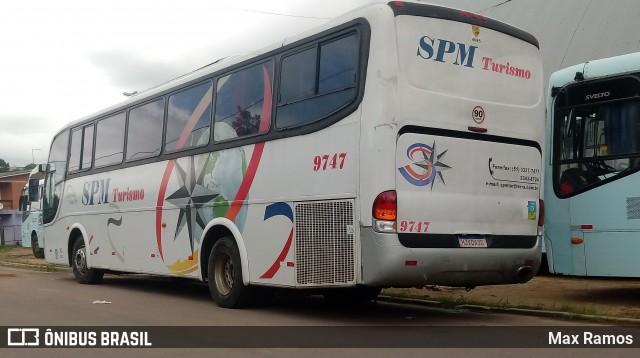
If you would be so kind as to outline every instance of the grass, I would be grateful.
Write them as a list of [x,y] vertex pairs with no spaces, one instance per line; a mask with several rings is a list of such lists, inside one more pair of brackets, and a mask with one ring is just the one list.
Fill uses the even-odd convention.
[[636,319],[640,319],[640,313],[634,312],[629,314],[628,313],[628,318]]
[[477,300],[470,300],[462,295],[455,296],[453,295],[443,295],[439,297],[432,297],[433,300],[441,303],[444,308],[454,308],[463,305],[477,305],[505,309],[514,308],[532,310],[546,310],[580,315],[601,316],[608,316],[605,312],[592,306],[588,306],[568,304],[564,304],[558,307],[554,305],[547,307],[541,303],[534,306],[528,305],[520,305],[510,304],[509,300],[504,301],[501,299],[496,302],[489,302]]
[[465,305],[471,305],[484,306],[501,309],[519,309],[543,311],[550,311],[566,313],[572,315],[583,315],[599,317],[617,316],[620,317],[640,319],[640,313],[636,312],[628,312],[621,314],[603,307],[570,303],[554,304],[556,303],[548,304],[539,303],[534,305],[528,304],[521,304],[516,300],[512,302],[507,298],[501,298],[491,299],[487,298],[483,299],[473,299],[458,290],[442,289],[433,288],[419,291],[407,289],[394,288],[384,290],[383,294],[389,296],[401,298],[424,299],[438,303],[444,308],[450,309]]
[[31,251],[25,252],[17,252],[19,255],[6,254],[16,249],[21,247],[19,246],[12,246],[4,245],[0,247],[0,260],[5,261],[5,260],[13,263],[20,264],[32,265],[36,269],[41,271],[50,272],[57,272],[64,268],[68,268],[64,265],[62,265],[47,263],[43,263],[42,260],[38,260],[34,259],[31,255]]
[[0,253],[7,252],[8,252],[16,248],[18,246],[0,246]]
[[56,266],[57,265],[51,264],[46,264],[44,268],[44,271],[49,272],[55,272],[57,271]]
[[563,312],[574,314],[585,315],[600,316],[604,316],[605,314],[594,307],[590,306],[584,306],[576,305],[564,304],[558,308],[552,310]]

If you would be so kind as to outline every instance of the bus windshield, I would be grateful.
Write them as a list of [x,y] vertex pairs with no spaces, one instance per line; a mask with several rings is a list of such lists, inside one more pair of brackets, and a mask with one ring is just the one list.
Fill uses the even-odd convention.
[[614,180],[623,175],[637,171],[640,167],[640,101],[628,101],[627,102],[609,103],[585,107],[567,107],[556,110],[555,151],[554,182],[560,196],[568,196],[578,191],[583,191],[595,186],[603,180]]

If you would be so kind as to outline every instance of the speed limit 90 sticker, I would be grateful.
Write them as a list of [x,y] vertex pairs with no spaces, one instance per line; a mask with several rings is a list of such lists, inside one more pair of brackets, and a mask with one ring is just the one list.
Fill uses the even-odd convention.
[[484,110],[481,106],[475,106],[472,111],[472,119],[473,119],[475,123],[479,124],[483,123],[486,117],[486,114]]

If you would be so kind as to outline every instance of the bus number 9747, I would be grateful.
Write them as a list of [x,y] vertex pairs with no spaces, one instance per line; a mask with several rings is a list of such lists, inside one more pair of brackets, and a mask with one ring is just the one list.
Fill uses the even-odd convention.
[[316,156],[314,159],[314,171],[320,171],[320,170],[324,171],[328,169],[343,169],[347,153],[336,153],[332,155],[327,154],[320,156]]
[[422,233],[426,233],[430,224],[430,222],[426,221],[404,221],[404,220],[400,222],[400,232],[409,232]]

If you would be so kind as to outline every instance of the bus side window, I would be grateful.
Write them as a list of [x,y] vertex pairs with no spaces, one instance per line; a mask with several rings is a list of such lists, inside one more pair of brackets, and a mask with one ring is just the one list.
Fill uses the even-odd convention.
[[[266,132],[269,128],[269,115],[262,119],[265,100],[265,87],[270,89],[273,64],[269,62],[250,67],[220,78],[217,84],[215,112],[214,140],[218,141],[247,136]],[[266,99],[270,102],[271,98]]]
[[97,122],[96,138],[95,161],[94,163],[95,167],[102,167],[114,164],[118,164],[122,162],[123,156],[125,129],[125,124],[126,116],[124,112],[111,116]]
[[212,82],[205,83],[171,95],[168,102],[168,107],[167,128],[165,142],[165,151],[167,152],[207,145],[209,143],[211,120]]
[[152,157],[159,155],[162,145],[162,135],[164,123],[164,98],[159,98],[154,101],[129,110],[126,155],[126,160],[129,161]]
[[93,146],[93,124],[75,129],[72,132],[71,150],[68,171],[73,172],[91,169]]
[[359,38],[356,33],[345,37],[318,45],[287,56],[282,59],[282,67],[280,75],[279,97],[276,118],[276,127],[281,129],[299,126],[314,122],[327,117],[349,104],[356,98],[357,73],[359,61]]

